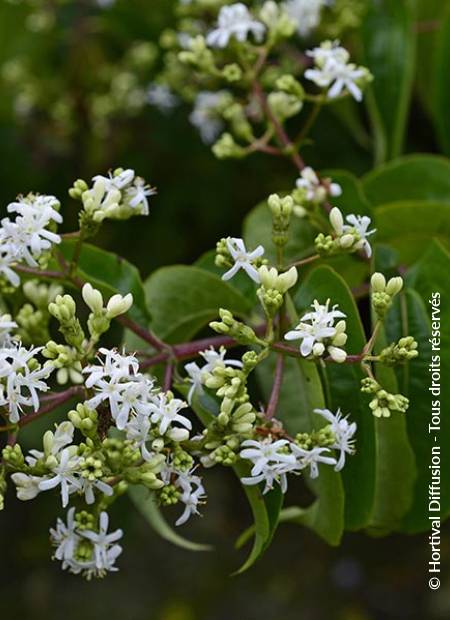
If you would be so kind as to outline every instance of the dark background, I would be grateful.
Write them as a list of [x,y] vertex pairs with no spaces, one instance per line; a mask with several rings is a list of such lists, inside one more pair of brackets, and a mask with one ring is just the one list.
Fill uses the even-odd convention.
[[[167,0],[118,1],[113,9],[102,12],[86,1],[12,3],[0,0],[0,205],[2,209],[19,193],[32,190],[56,195],[62,200],[66,230],[75,229],[77,205],[67,197],[67,189],[77,177],[88,178],[119,165],[133,168],[160,189],[152,204],[150,217],[105,225],[97,242],[105,248],[115,250],[138,265],[144,277],[161,265],[195,260],[222,236],[239,234],[243,217],[255,204],[277,189],[292,186],[296,176],[286,163],[260,156],[239,162],[215,160],[186,119],[190,110],[183,106],[167,117],[146,105],[134,112],[120,106],[99,131],[90,107],[93,95],[108,95],[108,79],[99,80],[102,69],[122,71],[125,53],[135,41],[157,41],[160,31],[171,24],[171,3]],[[427,585],[428,536],[375,538],[349,533],[338,549],[330,548],[308,531],[291,525],[281,525],[274,544],[253,569],[243,576],[229,577],[242,558],[232,547],[237,536],[251,521],[238,483],[226,473],[211,472],[206,481],[210,499],[202,517],[184,528],[190,538],[216,544],[215,552],[196,554],[179,549],[159,539],[125,497],[112,510],[112,522],[125,530],[124,552],[119,561],[121,572],[91,584],[60,571],[58,563],[51,563],[47,532],[60,510],[55,496],[43,494],[31,504],[18,502],[9,492],[6,510],[0,516],[0,567],[1,617],[14,619],[30,618],[51,620],[87,618],[178,620],[269,620],[282,619],[322,620],[444,619],[450,617],[450,583],[443,574],[439,592],[430,592]],[[335,112],[326,112],[313,134],[311,145],[304,151],[306,161],[317,168],[346,168],[360,175],[372,166],[371,143],[366,134],[366,119],[361,111],[362,135],[351,138]],[[431,123],[416,97],[410,116],[406,152],[439,152]],[[27,66],[28,76],[14,84],[5,77],[10,61],[18,58]],[[36,104],[26,116],[18,111],[18,96],[24,89],[32,91]],[[139,76],[141,87],[150,82],[158,68],[158,62]],[[57,115],[63,94],[70,101],[71,113],[62,118]],[[442,543],[443,559],[449,550],[450,532],[447,527]],[[40,434],[38,428],[27,438],[30,443]],[[48,25],[37,29],[40,20]]]

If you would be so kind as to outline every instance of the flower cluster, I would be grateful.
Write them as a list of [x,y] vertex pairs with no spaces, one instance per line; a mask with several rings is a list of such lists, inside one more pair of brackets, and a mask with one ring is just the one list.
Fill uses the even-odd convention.
[[212,47],[225,48],[229,43],[230,39],[235,38],[240,42],[246,41],[251,33],[257,42],[261,41],[266,30],[264,24],[253,18],[247,7],[242,3],[235,3],[221,8],[219,14],[216,28],[209,32],[206,38],[207,44]]
[[349,62],[350,56],[347,50],[341,46],[337,40],[333,42],[328,40],[323,42],[320,46],[306,52],[308,56],[314,60],[315,68],[305,70],[305,78],[312,80],[320,89],[327,89],[326,96],[330,99],[334,99],[348,93],[357,101],[362,101],[362,90],[367,83],[372,79],[370,73],[367,68]]
[[[328,422],[326,426],[310,435],[299,434],[295,440],[281,439],[276,439],[272,436],[261,440],[248,439],[241,443],[240,457],[252,463],[249,477],[242,477],[242,482],[247,485],[254,485],[264,482],[264,494],[272,489],[275,483],[279,484],[284,494],[287,490],[287,473],[299,474],[307,468],[311,477],[316,479],[319,475],[319,464],[332,465],[338,472],[344,467],[346,455],[354,453],[354,438],[357,428],[356,423],[349,423],[347,418],[342,416],[340,409],[334,414],[326,409],[314,409],[315,413],[323,417]],[[331,450],[336,450],[339,454],[337,460]]]
[[333,231],[333,235],[326,235],[319,233],[315,240],[315,245],[318,252],[323,255],[331,255],[343,252],[349,252],[349,253],[361,251],[369,258],[372,256],[372,249],[368,238],[376,232],[376,229],[370,230],[371,220],[367,215],[362,216],[353,214],[347,215],[345,224],[342,212],[336,207],[331,209],[329,217]]
[[338,309],[336,305],[330,309],[330,300],[328,299],[325,304],[321,304],[315,299],[312,305],[313,310],[305,314],[301,317],[300,322],[296,328],[288,332],[284,336],[286,340],[301,340],[300,347],[300,354],[305,357],[319,358],[327,354],[331,357],[333,361],[340,363],[344,362],[347,356],[345,350],[341,348],[347,341],[346,324],[344,320],[340,320],[336,323],[336,319],[345,319],[346,315]]
[[[24,408],[31,407],[37,412],[39,405],[39,397],[38,392],[45,392],[50,388],[46,382],[53,369],[51,364],[41,365],[36,357],[43,348],[24,348],[20,341],[7,339],[0,349],[0,406],[7,408],[9,421],[16,424],[19,420]],[[7,319],[7,329],[15,328],[15,324]]]
[[50,530],[51,541],[55,548],[54,558],[61,561],[63,569],[75,574],[82,574],[88,579],[95,577],[102,577],[108,572],[118,570],[114,562],[122,552],[122,548],[117,542],[122,537],[123,533],[120,529],[108,534],[109,518],[106,512],[101,512],[96,524],[91,516],[82,512],[77,514],[74,508],[70,508],[67,514],[67,523],[58,518],[55,528]]
[[0,273],[12,286],[17,287],[20,283],[20,278],[13,268],[16,263],[24,262],[30,267],[37,267],[40,259],[42,260],[54,244],[60,243],[61,238],[55,231],[56,225],[62,223],[62,217],[59,212],[60,202],[53,196],[31,194],[26,196],[20,196],[17,201],[9,204],[7,208],[8,212],[17,214],[13,221],[8,217],[2,219],[0,230]]
[[86,182],[80,179],[75,182],[69,193],[71,197],[82,201],[83,209],[80,215],[80,224],[85,226],[102,223],[104,219],[114,219],[123,220],[135,215],[149,215],[149,203],[148,198],[156,193],[156,189],[147,184],[143,178],[136,175],[135,170],[118,168],[107,176],[97,175],[92,178],[93,184],[91,189]]

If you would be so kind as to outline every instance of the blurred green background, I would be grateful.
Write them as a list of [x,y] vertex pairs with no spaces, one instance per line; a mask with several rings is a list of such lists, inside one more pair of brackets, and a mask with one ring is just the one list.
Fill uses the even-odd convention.
[[[284,163],[261,155],[242,161],[216,161],[188,121],[189,109],[182,105],[168,116],[145,104],[145,90],[158,71],[160,60],[155,54],[160,31],[171,26],[173,1],[165,0],[118,0],[113,7],[101,10],[92,0],[11,2],[0,0],[0,203],[2,211],[18,193],[32,191],[54,194],[62,199],[66,230],[75,229],[77,205],[67,197],[67,189],[77,177],[88,178],[117,166],[131,167],[159,188],[158,196],[152,201],[151,217],[105,225],[98,240],[100,246],[117,251],[138,265],[143,277],[161,265],[195,260],[222,236],[239,234],[244,215],[271,192],[294,185],[295,173]],[[54,620],[86,618],[177,620],[319,620],[450,619],[450,580],[443,574],[441,590],[431,593],[427,586],[428,536],[375,538],[347,534],[341,547],[333,550],[305,529],[289,525],[281,526],[274,545],[250,572],[240,577],[228,577],[240,563],[232,543],[251,520],[242,493],[231,474],[211,472],[206,481],[210,499],[203,518],[185,528],[192,539],[215,543],[214,553],[192,554],[158,539],[125,497],[112,512],[112,520],[126,531],[119,573],[99,582],[86,583],[79,578],[62,573],[58,564],[51,563],[47,532],[57,515],[55,497],[41,496],[31,506],[19,502],[9,493],[7,510],[0,515],[0,589],[2,596],[1,618]],[[448,1],[422,3],[417,24],[419,59],[414,96],[409,117],[405,152],[448,153],[447,128],[434,120],[428,97],[428,74],[440,29],[448,26]],[[316,168],[346,168],[359,175],[370,170],[374,159],[365,111],[361,111],[357,125],[349,129],[347,109],[339,107],[325,113],[304,153],[306,161]],[[447,526],[441,550],[444,558],[450,547],[450,531]]]

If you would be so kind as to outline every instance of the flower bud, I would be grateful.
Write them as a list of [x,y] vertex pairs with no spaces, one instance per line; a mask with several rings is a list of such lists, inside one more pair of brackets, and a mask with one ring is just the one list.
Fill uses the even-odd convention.
[[86,283],[82,289],[82,297],[86,304],[90,309],[93,313],[98,314],[103,310],[103,298],[99,290],[94,289],[90,283]]
[[398,277],[394,277],[389,280],[386,286],[386,291],[389,295],[393,296],[399,293],[401,290],[403,286],[403,280],[399,275]]
[[131,293],[129,293],[123,297],[119,294],[112,296],[109,301],[106,308],[107,310],[107,318],[111,319],[122,314],[124,314],[129,310],[133,303],[133,297]]
[[377,272],[372,275],[371,279],[371,283],[372,291],[375,292],[384,292],[384,291],[386,287],[386,281],[384,275],[378,272]]
[[329,219],[331,224],[337,235],[341,235],[343,231],[343,225],[344,223],[342,214],[339,208],[335,207],[330,211]]

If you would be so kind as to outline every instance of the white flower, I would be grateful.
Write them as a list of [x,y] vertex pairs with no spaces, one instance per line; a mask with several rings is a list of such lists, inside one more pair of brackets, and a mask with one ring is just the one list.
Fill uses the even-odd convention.
[[342,470],[345,464],[345,458],[346,454],[354,455],[355,449],[354,445],[355,441],[354,436],[358,427],[355,422],[351,423],[348,422],[348,417],[343,417],[339,408],[335,415],[327,409],[315,409],[314,412],[320,415],[328,421],[335,437],[335,441],[330,447],[339,451],[340,455],[335,467],[336,472]]
[[307,36],[316,29],[320,22],[321,12],[322,8],[330,4],[330,0],[287,0],[284,4],[285,11],[296,24],[298,33],[302,36]]
[[347,233],[356,232],[359,237],[359,241],[356,243],[355,248],[364,250],[367,256],[370,258],[372,253],[372,249],[367,237],[375,233],[377,229],[368,230],[372,220],[367,216],[363,216],[351,214],[346,217],[346,221],[350,224],[344,224],[343,229],[344,234]]
[[212,144],[220,134],[224,126],[223,121],[219,113],[218,108],[229,94],[225,91],[212,92],[206,91],[202,91],[197,94],[194,104],[194,107],[189,117],[191,124],[199,130],[202,139],[205,144]]
[[316,68],[305,70],[305,77],[313,82],[321,88],[328,88],[327,95],[330,100],[339,97],[343,92],[347,91],[358,101],[362,101],[362,91],[359,84],[365,82],[369,79],[370,75],[367,69],[348,62],[349,56],[348,51],[339,46],[338,42],[325,41],[320,47],[308,51],[307,54],[315,59]]
[[126,219],[134,215],[148,215],[149,211],[148,197],[156,194],[156,189],[145,183],[144,179],[136,175],[133,169],[118,169],[107,176],[97,175],[93,177],[94,184],[92,189],[85,191],[82,196],[84,209],[91,214],[94,220],[101,223],[105,218],[120,219]]
[[178,105],[179,101],[177,97],[172,92],[169,87],[163,84],[151,83],[148,88],[146,95],[147,102],[162,112],[166,113],[174,109]]
[[[51,542],[56,548],[54,558],[61,561],[63,570],[67,569],[72,573],[77,574],[81,573],[89,579],[93,576],[100,577],[104,576],[107,571],[116,571],[115,562],[122,551],[121,545],[116,544],[123,534],[122,530],[117,530],[111,534],[107,534],[109,518],[106,512],[101,512],[99,520],[99,531],[80,529],[77,525],[75,518],[75,508],[70,508],[67,514],[67,524],[60,519],[57,520],[56,529],[50,529]],[[77,552],[81,543],[85,545],[90,543],[92,547],[92,554],[90,558],[86,555],[86,548],[83,549],[82,560]]]
[[90,375],[86,381],[86,387],[91,388],[100,380],[108,377],[116,381],[123,379],[129,379],[138,374],[139,368],[139,363],[136,357],[123,355],[116,350],[111,350],[104,348],[100,348],[97,357],[100,365],[91,365],[85,368],[83,372]]
[[86,503],[89,505],[95,504],[95,489],[107,496],[112,496],[114,492],[113,488],[108,484],[103,481],[98,479],[92,480],[82,477],[77,480],[77,485],[70,487],[70,493],[77,491],[81,494],[84,494]]
[[330,183],[327,185],[322,184],[314,170],[310,167],[305,167],[301,172],[300,176],[296,182],[296,186],[300,189],[304,190],[306,199],[311,202],[316,201],[323,201],[326,197],[328,193],[331,196],[338,196],[342,194],[342,190],[339,184],[335,183]]
[[181,491],[180,501],[186,505],[182,514],[177,520],[175,524],[177,526],[184,524],[193,514],[200,514],[198,508],[199,504],[204,503],[206,497],[205,490],[202,484],[202,479],[198,476],[193,474],[194,468],[189,472],[176,472],[178,476],[175,481],[175,484]]
[[9,245],[7,247],[5,244],[5,238],[4,231],[0,230],[0,274],[4,276],[13,287],[18,287],[20,283],[20,278],[18,274],[11,267],[18,261],[10,250]]
[[301,469],[308,467],[310,468],[310,475],[313,479],[318,477],[319,473],[319,463],[323,463],[329,465],[336,465],[336,459],[330,456],[327,456],[330,452],[328,448],[322,447],[315,447],[309,450],[304,450],[294,443],[291,443],[291,447],[292,453],[296,456]]
[[16,472],[11,475],[11,478],[16,486],[17,498],[23,501],[27,501],[35,498],[40,492],[39,483],[41,482],[41,478],[37,476],[29,475],[20,472]]
[[251,471],[251,477],[245,477],[241,478],[242,483],[248,485],[253,485],[265,481],[265,487],[263,493],[267,493],[273,486],[274,482],[279,482],[283,494],[287,489],[286,473],[292,471],[296,465],[296,459],[291,453],[284,450],[286,446],[290,445],[290,441],[282,439],[274,441],[269,438],[263,441],[249,440],[245,440],[241,445],[240,458],[250,460],[253,464]]
[[94,547],[93,551],[96,574],[101,575],[106,571],[115,571],[119,570],[115,566],[115,561],[122,551],[122,547],[116,543],[123,535],[123,531],[118,529],[108,535],[109,518],[107,512],[101,512],[99,520],[99,531],[87,530],[82,530],[81,535],[92,542]]
[[140,212],[144,215],[149,215],[149,206],[148,197],[156,195],[156,189],[145,183],[144,179],[137,177],[134,182],[125,192],[126,198],[127,196],[129,206],[134,209],[140,209]]
[[149,405],[149,409],[151,414],[151,422],[159,425],[159,432],[162,436],[166,433],[171,425],[176,422],[180,424],[184,427],[190,430],[192,429],[191,421],[177,412],[187,407],[187,403],[179,399],[173,398],[169,399],[167,393],[161,392],[154,397],[154,402]]
[[61,243],[61,237],[52,231],[47,229],[51,222],[61,223],[63,219],[55,207],[60,204],[53,196],[37,196],[30,199],[25,199],[8,205],[8,212],[19,214],[14,221],[4,217],[1,223],[4,236],[3,242],[17,261],[24,260],[29,266],[37,267],[36,259],[45,251],[49,250],[53,244]]
[[265,25],[254,19],[246,6],[242,3],[236,3],[228,6],[223,6],[220,10],[216,29],[212,30],[206,37],[206,43],[212,47],[224,48],[228,45],[230,38],[235,37],[237,41],[244,42],[248,37],[251,32],[257,42],[261,41],[265,32]]
[[151,460],[153,454],[147,449],[146,444],[151,426],[149,416],[140,414],[131,418],[126,426],[126,433],[127,439],[133,441],[140,450],[143,459],[147,461]]
[[53,369],[50,365],[42,368],[38,367],[34,370],[29,369],[29,363],[43,347],[26,349],[19,342],[11,341],[8,345],[0,349],[0,406],[7,406],[9,410],[9,418],[12,423],[18,422],[23,406],[32,406],[36,412],[39,407],[38,391],[46,391],[50,388],[43,380],[48,378]]
[[243,269],[251,279],[258,283],[260,282],[260,277],[258,271],[254,265],[253,262],[264,254],[264,248],[260,244],[256,249],[251,252],[247,252],[243,239],[239,238],[227,238],[227,248],[235,264],[222,276],[222,280],[230,280],[241,269]]
[[[302,317],[298,326],[285,334],[285,340],[301,340],[300,353],[305,357],[312,355],[320,357],[328,346],[330,354],[337,358],[341,355],[336,350],[339,346],[335,346],[343,340],[342,344],[346,342],[345,327],[345,322],[341,322],[335,325],[335,320],[339,318],[345,318],[345,314],[338,310],[336,305],[330,310],[329,308],[330,300],[327,300],[326,304],[322,305],[315,299],[312,305],[313,311],[307,313]],[[337,343],[333,338],[338,338]]]
[[72,448],[66,447],[54,457],[54,464],[49,467],[54,475],[50,477],[42,479],[39,485],[40,492],[52,489],[58,486],[61,486],[61,495],[63,507],[67,506],[69,499],[69,495],[76,490],[80,490],[81,486],[78,476],[79,472],[79,457],[74,454]]
[[243,364],[240,360],[226,359],[225,360],[226,350],[223,346],[218,353],[212,346],[210,348],[199,352],[200,356],[202,356],[206,363],[200,368],[196,362],[192,362],[185,365],[185,369],[188,375],[188,380],[191,384],[191,386],[187,398],[188,403],[191,404],[194,393],[197,391],[201,392],[205,379],[218,367],[232,366],[242,368]]
[[10,343],[11,339],[11,330],[16,329],[18,326],[16,322],[12,321],[12,316],[8,314],[0,315],[0,348],[6,344]]
[[53,557],[62,562],[62,568],[65,569],[75,569],[71,572],[80,572],[82,567],[77,571],[77,564],[74,559],[76,550],[78,545],[81,540],[81,536],[77,533],[75,519],[75,508],[71,507],[67,513],[67,524],[62,521],[62,519],[58,518],[55,529],[50,528],[50,536],[52,544],[57,548]]

